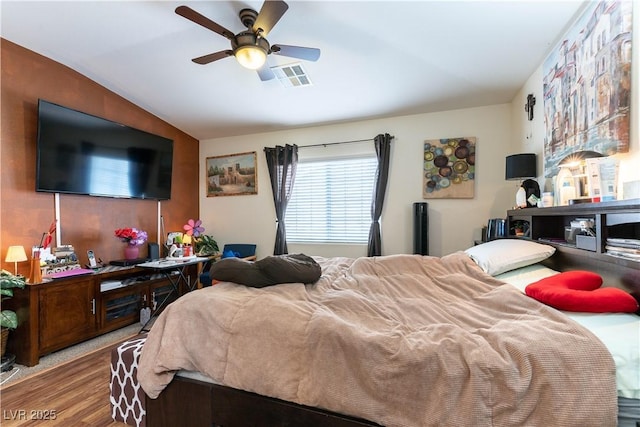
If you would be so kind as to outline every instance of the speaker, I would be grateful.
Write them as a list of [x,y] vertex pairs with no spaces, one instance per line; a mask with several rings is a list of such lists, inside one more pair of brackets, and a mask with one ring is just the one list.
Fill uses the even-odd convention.
[[159,249],[159,245],[156,243],[149,243],[148,246],[148,257],[152,260],[157,260],[160,258]]
[[413,237],[414,245],[414,254],[427,255],[429,254],[428,239],[428,203],[424,202],[417,202],[413,204],[414,233]]

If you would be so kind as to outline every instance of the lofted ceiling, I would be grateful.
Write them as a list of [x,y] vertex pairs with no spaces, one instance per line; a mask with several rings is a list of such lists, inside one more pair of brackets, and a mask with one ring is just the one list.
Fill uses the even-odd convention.
[[301,62],[313,85],[287,88],[277,80],[262,82],[256,72],[241,67],[232,56],[203,66],[193,63],[190,59],[229,48],[229,40],[174,13],[177,6],[186,5],[235,33],[244,30],[237,13],[246,6],[259,11],[263,1],[1,1],[1,37],[70,67],[198,139],[240,135],[316,125],[456,109],[510,102],[562,35],[584,2],[576,1],[531,0],[489,1],[288,1],[289,9],[266,37],[271,44],[285,44],[319,48],[322,53],[317,63],[270,55],[268,61],[271,66]]

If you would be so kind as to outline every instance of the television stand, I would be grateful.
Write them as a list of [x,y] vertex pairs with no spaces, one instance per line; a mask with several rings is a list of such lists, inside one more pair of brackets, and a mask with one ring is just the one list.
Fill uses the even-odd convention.
[[[164,300],[164,306],[192,289],[181,283],[176,293],[176,287],[165,274],[136,266],[117,267],[111,266],[100,269],[91,274],[62,278],[39,283],[30,283],[23,289],[15,289],[13,298],[6,301],[7,307],[18,313],[18,328],[12,332],[7,343],[7,352],[15,355],[16,363],[27,366],[37,365],[40,357],[123,327],[139,322],[141,310],[146,307],[157,308]],[[184,273],[188,278],[187,283],[197,283],[198,273],[198,265],[189,265]],[[114,288],[108,288],[109,283],[119,283]]]

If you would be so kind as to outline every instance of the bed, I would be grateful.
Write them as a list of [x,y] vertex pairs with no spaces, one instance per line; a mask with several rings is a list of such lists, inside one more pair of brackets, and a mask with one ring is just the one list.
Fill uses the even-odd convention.
[[[607,348],[614,359],[616,367],[616,383],[618,399],[618,427],[640,427],[640,315],[627,313],[599,313],[567,312],[562,312],[573,320],[591,331]],[[556,275],[559,272],[541,264],[535,264],[499,275],[496,277],[514,286],[523,292],[528,284],[545,277]]]
[[[634,426],[640,412],[639,360],[640,318],[635,314],[568,315],[522,294],[526,284],[558,272],[553,247],[526,241],[536,247],[533,251],[502,248],[488,257],[502,266],[490,271],[467,251],[439,258],[414,255],[396,255],[372,258],[315,258],[322,268],[322,277],[314,284],[288,283],[259,289],[228,282],[189,293],[167,307],[147,335],[136,376],[146,394],[146,425],[293,426],[376,426],[466,426],[490,425],[503,426]],[[595,319],[607,319],[600,325],[593,325]],[[628,339],[606,339],[620,334]],[[613,344],[628,343],[620,350]]]

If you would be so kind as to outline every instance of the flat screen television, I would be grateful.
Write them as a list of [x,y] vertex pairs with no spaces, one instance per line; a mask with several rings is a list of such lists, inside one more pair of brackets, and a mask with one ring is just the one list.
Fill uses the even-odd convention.
[[38,116],[36,182],[36,191],[124,198],[163,200],[170,199],[171,191],[173,152],[173,140],[65,107],[40,99],[38,103]]

